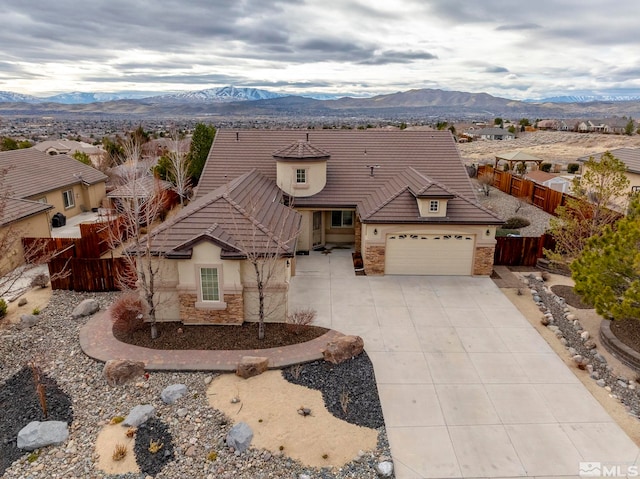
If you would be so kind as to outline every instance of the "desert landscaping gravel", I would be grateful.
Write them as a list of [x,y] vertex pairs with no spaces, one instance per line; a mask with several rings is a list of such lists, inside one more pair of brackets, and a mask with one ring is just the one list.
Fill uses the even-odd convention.
[[[384,426],[378,427],[378,448],[374,451],[364,452],[341,468],[309,468],[281,454],[252,448],[241,454],[225,446],[226,435],[233,424],[225,415],[209,406],[205,393],[215,374],[210,372],[151,372],[148,379],[115,387],[109,387],[102,375],[103,364],[88,357],[81,350],[78,339],[79,330],[87,318],[71,319],[72,309],[84,299],[95,298],[104,310],[113,300],[117,293],[82,294],[68,291],[54,291],[47,307],[42,310],[38,324],[24,331],[13,327],[0,330],[0,388],[6,387],[6,381],[19,372],[35,357],[45,372],[71,400],[73,415],[69,438],[63,445],[41,448],[36,460],[29,463],[26,452],[1,473],[4,478],[48,479],[53,478],[145,478],[145,474],[108,475],[96,468],[97,459],[95,444],[98,432],[116,416],[126,416],[135,405],[152,404],[156,409],[156,417],[166,425],[171,437],[175,459],[167,462],[155,478],[250,479],[283,478],[291,479],[308,478],[377,478],[376,465],[391,458]],[[186,384],[189,393],[174,404],[167,405],[159,398],[163,388],[176,383]],[[360,390],[369,388],[367,398],[378,397],[372,375],[350,375],[352,382],[361,376],[368,384],[359,384]],[[207,459],[211,451],[216,453],[216,460]]]

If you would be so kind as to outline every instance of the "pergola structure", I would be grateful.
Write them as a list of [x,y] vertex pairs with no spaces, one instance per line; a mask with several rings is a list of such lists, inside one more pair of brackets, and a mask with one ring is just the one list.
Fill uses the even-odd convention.
[[522,151],[516,150],[496,155],[495,168],[497,169],[500,160],[507,161],[509,164],[509,169],[513,171],[514,164],[521,163],[535,163],[539,170],[540,165],[544,160]]

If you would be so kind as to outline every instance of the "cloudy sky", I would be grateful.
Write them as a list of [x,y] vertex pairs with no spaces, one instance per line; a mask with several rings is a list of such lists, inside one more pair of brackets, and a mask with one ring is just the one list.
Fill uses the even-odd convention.
[[569,94],[640,94],[640,1],[630,0],[614,3],[591,0],[483,1],[452,0],[3,0],[1,5],[0,52],[0,89],[39,96],[70,91],[112,92],[125,90],[156,91],[198,90],[231,84],[294,93],[312,92],[369,95],[424,88],[490,93],[496,96],[519,99]]

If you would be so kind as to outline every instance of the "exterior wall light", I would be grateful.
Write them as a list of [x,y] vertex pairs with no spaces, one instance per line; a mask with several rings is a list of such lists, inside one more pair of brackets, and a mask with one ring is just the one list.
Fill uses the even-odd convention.
[[376,227],[373,232],[375,236],[376,235],[378,234],[378,231]]

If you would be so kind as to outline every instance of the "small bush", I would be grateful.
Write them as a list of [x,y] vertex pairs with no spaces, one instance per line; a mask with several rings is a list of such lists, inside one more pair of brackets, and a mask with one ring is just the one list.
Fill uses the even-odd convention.
[[131,334],[145,328],[144,317],[145,310],[142,299],[135,293],[130,293],[126,293],[119,297],[112,305],[110,309],[113,322],[113,328],[127,334]]
[[286,325],[286,330],[293,334],[301,334],[305,326],[311,325],[314,321],[316,316],[316,311],[310,308],[307,308],[294,311],[287,316]]
[[40,310],[38,307],[34,307],[36,308],[33,308],[32,313],[34,315],[39,315],[41,311]]
[[552,167],[552,164],[550,163],[542,163],[540,166],[540,170],[544,172],[550,172]]
[[8,306],[5,300],[1,298],[0,299],[0,318],[2,318],[6,315]]
[[530,225],[530,221],[523,217],[515,216],[506,220],[505,224],[503,225],[502,229],[518,229],[526,227]]
[[570,174],[575,174],[579,169],[579,164],[577,163],[569,163],[567,166],[567,172]]

